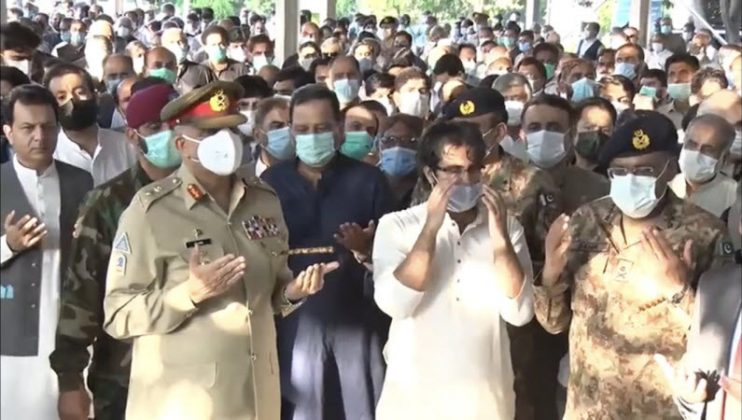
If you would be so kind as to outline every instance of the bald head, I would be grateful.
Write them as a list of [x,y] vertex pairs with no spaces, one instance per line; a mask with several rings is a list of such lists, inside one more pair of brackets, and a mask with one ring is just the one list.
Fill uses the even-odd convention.
[[161,46],[166,47],[172,45],[178,44],[182,46],[187,45],[187,40],[185,35],[183,31],[179,28],[168,28],[163,31],[161,37]]
[[113,26],[108,22],[104,20],[97,20],[91,24],[91,25],[87,33],[91,36],[102,36],[108,38],[109,40],[113,40],[114,34]]
[[148,75],[151,70],[162,68],[167,68],[177,73],[177,60],[174,54],[169,50],[163,47],[154,47],[145,54],[145,71]]
[[723,90],[713,94],[704,100],[699,106],[697,115],[714,114],[718,115],[722,117],[737,130],[742,129],[742,99],[735,91]]
[[361,77],[359,65],[355,58],[348,56],[340,56],[332,60],[329,73],[327,80],[328,88],[332,90],[334,85],[334,81],[345,79],[354,79],[360,81]]
[[116,103],[118,104],[122,114],[126,117],[126,113],[130,99],[132,95],[132,87],[139,79],[133,76],[125,79],[118,85],[116,92]]
[[318,26],[312,22],[308,22],[301,26],[301,37],[302,41],[306,42],[310,40],[319,44],[322,42],[322,36]]

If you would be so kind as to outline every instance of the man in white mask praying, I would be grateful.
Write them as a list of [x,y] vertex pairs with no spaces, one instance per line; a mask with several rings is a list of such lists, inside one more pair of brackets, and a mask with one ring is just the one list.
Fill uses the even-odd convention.
[[736,183],[732,178],[719,172],[728,153],[735,136],[734,128],[722,117],[714,114],[706,114],[695,118],[690,123],[685,134],[685,140],[679,158],[679,167],[681,172],[670,183],[670,187],[677,196],[695,204],[712,214],[719,217],[732,206],[736,198]]

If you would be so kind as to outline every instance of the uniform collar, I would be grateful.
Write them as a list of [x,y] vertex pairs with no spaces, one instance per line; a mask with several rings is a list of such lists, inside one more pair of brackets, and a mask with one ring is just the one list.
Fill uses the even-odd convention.
[[[180,167],[176,172],[176,177],[182,180],[181,187],[186,207],[189,211],[198,203],[210,201],[211,199],[205,188],[200,183],[184,163]],[[243,180],[236,177],[233,187],[230,200],[230,212],[237,204],[245,195],[247,186]]]
[[[679,226],[682,219],[682,214],[684,203],[681,199],[677,197],[668,184],[662,204],[663,206],[657,226],[661,229],[673,229]],[[617,225],[621,225],[623,215],[619,208],[612,202],[610,208],[600,219],[602,231],[610,232],[612,226]]]

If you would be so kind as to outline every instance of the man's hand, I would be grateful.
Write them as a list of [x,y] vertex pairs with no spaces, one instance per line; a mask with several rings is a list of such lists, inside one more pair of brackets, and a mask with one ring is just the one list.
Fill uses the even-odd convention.
[[738,401],[742,401],[742,378],[736,378],[736,379],[725,376],[721,377],[720,385],[721,387],[727,395],[727,398],[733,398]]
[[550,227],[545,240],[545,261],[542,278],[542,284],[547,287],[555,285],[558,280],[567,263],[567,255],[572,239],[568,229],[570,217],[562,213],[552,224]]
[[314,264],[308,267],[303,271],[290,283],[286,286],[285,297],[292,301],[297,301],[309,296],[317,293],[323,288],[324,282],[324,276],[329,273],[336,270],[339,266],[339,262],[326,263]]
[[659,354],[655,354],[654,358],[656,362],[660,367],[672,390],[674,396],[678,397],[684,402],[691,404],[697,404],[707,401],[707,381],[694,372],[690,372],[686,369],[682,367],[673,368],[664,355]]
[[434,187],[427,201],[427,216],[424,229],[426,228],[433,232],[438,232],[445,218],[448,203],[452,190],[454,186],[455,180],[449,180],[451,181],[438,182]]
[[642,250],[646,257],[643,269],[648,279],[654,280],[654,290],[650,290],[650,294],[663,296],[668,298],[681,291],[689,282],[694,265],[692,251],[692,241],[688,240],[685,244],[683,256],[678,256],[673,250],[663,233],[655,229],[649,229],[643,232],[641,242]]
[[509,243],[509,237],[507,229],[507,208],[500,194],[495,191],[487,185],[483,185],[482,189],[483,193],[482,200],[487,208],[489,213],[489,231],[491,239],[496,247],[504,246]]
[[6,234],[6,241],[9,248],[15,253],[20,253],[38,244],[48,233],[44,224],[39,222],[37,218],[27,215],[21,217],[18,221],[14,222],[15,211],[11,211],[6,218],[4,222],[4,227]]
[[200,251],[198,245],[192,251],[189,262],[189,292],[192,303],[197,304],[212,297],[223,294],[243,277],[245,273],[246,265],[244,257],[236,257],[230,254],[222,257],[210,263],[202,263]]
[[366,228],[361,228],[357,223],[345,223],[339,226],[339,233],[334,235],[335,240],[352,252],[368,257],[371,252],[375,230],[376,228],[374,221],[372,219]]
[[58,413],[61,420],[88,420],[89,416],[89,410],[91,402],[90,398],[87,392],[84,388],[71,391],[60,392],[58,400]]

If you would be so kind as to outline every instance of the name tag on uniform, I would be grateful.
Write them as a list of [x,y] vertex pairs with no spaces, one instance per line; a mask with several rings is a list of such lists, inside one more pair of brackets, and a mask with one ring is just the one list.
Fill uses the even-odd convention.
[[613,281],[623,282],[627,282],[633,266],[634,262],[628,259],[623,258],[619,258],[615,270],[615,274],[613,277]]
[[258,216],[254,216],[242,222],[243,229],[244,229],[247,236],[250,240],[258,240],[266,238],[279,236],[280,231],[274,218],[269,217],[265,218]]
[[198,239],[190,241],[187,241],[185,244],[186,248],[192,248],[196,246],[202,246],[209,245],[212,243],[211,239],[207,238],[202,238],[204,239]]

